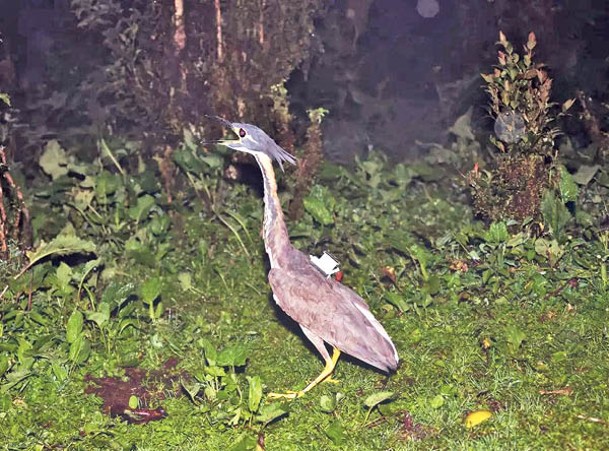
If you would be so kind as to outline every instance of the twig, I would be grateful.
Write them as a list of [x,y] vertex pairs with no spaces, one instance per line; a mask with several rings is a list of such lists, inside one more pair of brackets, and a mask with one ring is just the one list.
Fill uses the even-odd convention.
[[606,421],[602,419],[594,417],[590,417],[582,415],[576,415],[576,418],[594,423],[596,423],[604,425],[609,425],[609,422]]
[[186,91],[186,80],[188,71],[183,60],[180,56],[185,47],[187,38],[185,29],[184,8],[184,0],[174,0],[175,9],[174,18],[174,27],[175,27],[173,39],[174,45],[174,55],[178,61],[178,63],[180,74],[180,91]]
[[21,190],[14,180],[8,169],[5,147],[0,146],[0,169],[4,168],[0,173],[0,254],[5,255],[8,251],[9,228],[7,223],[8,217],[5,205],[5,193],[2,187],[2,179],[6,182],[11,193],[17,198],[19,205],[15,213],[12,238],[18,242],[20,237],[28,246],[31,240],[29,225],[30,225],[30,214],[25,204],[23,195]]
[[30,279],[28,297],[28,302],[27,306],[28,306],[27,310],[30,311],[32,310],[32,306],[33,288],[33,274],[30,273]]
[[186,41],[186,37],[184,19],[184,7],[183,0],[174,0],[175,12],[173,17],[175,30],[173,39],[175,47],[175,53],[177,57],[185,47]]
[[259,20],[258,28],[259,42],[260,46],[264,46],[265,39],[264,24],[264,10],[266,6],[266,2],[265,0],[261,0],[261,4]]
[[0,181],[0,257],[8,254],[8,247],[6,235],[6,220],[7,222],[6,212],[4,208],[4,195],[1,180]]
[[223,62],[224,55],[223,52],[223,46],[222,23],[222,14],[221,9],[220,0],[214,0],[214,3],[216,15],[216,26],[217,48],[217,58],[220,63]]

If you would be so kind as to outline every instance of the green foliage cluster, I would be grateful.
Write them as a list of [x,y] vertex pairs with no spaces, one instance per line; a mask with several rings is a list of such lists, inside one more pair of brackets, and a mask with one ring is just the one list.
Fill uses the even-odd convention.
[[[153,167],[139,158],[133,143],[99,142],[93,162],[83,162],[54,142],[48,145],[38,162],[50,181],[33,191],[37,243],[24,268],[7,260],[0,287],[0,404],[2,411],[1,440],[13,447],[32,448],[71,446],[92,449],[163,447],[250,450],[262,443],[270,449],[310,449],[311,442],[328,449],[388,449],[543,447],[565,446],[599,448],[605,439],[604,426],[590,422],[606,408],[606,363],[595,358],[605,348],[606,298],[608,288],[609,234],[581,215],[569,215],[549,201],[543,210],[547,226],[538,237],[522,232],[512,233],[514,222],[497,220],[488,226],[470,221],[470,210],[449,194],[421,181],[430,174],[407,164],[389,164],[376,152],[351,170],[326,165],[319,175],[320,181],[305,198],[302,221],[288,224],[291,237],[298,247],[316,255],[327,249],[341,261],[346,283],[364,296],[397,345],[403,364],[390,379],[342,358],[337,371],[338,384],[324,384],[301,400],[286,404],[266,399],[265,392],[300,388],[321,370],[321,363],[270,304],[263,247],[258,236],[262,219],[261,199],[244,185],[222,182],[222,155],[202,153],[187,130],[172,157],[188,181],[170,204],[158,185]],[[164,399],[128,399],[130,409],[162,406],[168,417],[141,426],[102,414],[99,399],[83,393],[91,377],[122,377],[126,367],[161,368],[168,359],[177,359],[179,378],[160,382],[154,391],[166,394]],[[578,189],[564,176],[559,187],[560,205],[576,199]],[[477,410],[491,413],[477,425],[464,419]],[[573,391],[577,396],[540,394],[554,390]]]
[[[535,33],[530,33],[522,56],[514,50],[513,46],[501,31],[498,44],[503,48],[498,53],[498,64],[491,74],[482,74],[490,100],[489,110],[496,121],[496,136],[491,136],[491,141],[501,152],[534,154],[542,156],[554,156],[554,139],[560,131],[553,127],[558,115],[552,110],[555,105],[550,100],[552,81],[543,65],[533,61],[533,51],[537,44]],[[569,99],[562,107],[562,113],[566,112],[575,101]]]
[[[490,138],[492,143],[500,152],[488,169],[482,172],[472,171],[468,178],[477,215],[489,220],[494,221],[510,218],[520,221],[527,219],[539,222],[549,203],[557,204],[556,193],[561,182],[561,177],[569,177],[568,173],[559,167],[555,138],[559,131],[554,126],[555,120],[572,106],[574,100],[569,100],[562,105],[562,110],[558,114],[550,98],[552,82],[543,66],[533,61],[533,51],[537,44],[534,33],[530,33],[522,56],[516,51],[501,31],[498,44],[503,48],[498,53],[498,64],[491,74],[482,74],[490,99],[489,110],[495,122],[495,135]],[[566,203],[573,199],[561,199]]]

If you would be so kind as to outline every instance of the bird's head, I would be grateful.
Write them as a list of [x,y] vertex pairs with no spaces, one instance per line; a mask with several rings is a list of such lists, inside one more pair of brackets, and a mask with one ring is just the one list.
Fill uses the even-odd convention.
[[273,160],[278,162],[283,171],[283,162],[286,161],[292,164],[296,164],[296,158],[276,144],[274,140],[258,127],[250,124],[243,123],[231,122],[219,117],[212,118],[223,124],[226,128],[230,128],[237,137],[232,139],[223,139],[216,142],[231,149],[255,155],[265,155]]

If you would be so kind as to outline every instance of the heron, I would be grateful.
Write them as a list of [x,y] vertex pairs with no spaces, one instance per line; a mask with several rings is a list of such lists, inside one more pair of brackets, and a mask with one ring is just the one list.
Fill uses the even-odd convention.
[[[232,122],[219,117],[214,117],[238,137],[234,139],[222,139],[215,142],[230,149],[253,155],[260,169],[263,178],[264,198],[263,241],[270,264],[268,280],[272,290],[274,300],[280,309],[299,325],[303,333],[323,358],[325,365],[321,373],[303,389],[284,393],[270,393],[269,397],[294,399],[302,396],[323,381],[329,379],[333,373],[341,353],[345,353],[386,373],[395,372],[399,359],[396,348],[387,332],[371,312],[367,304],[358,294],[338,281],[327,277],[311,263],[309,256],[294,247],[290,241],[287,228],[278,194],[273,162],[277,162],[283,172],[283,163],[296,164],[296,158],[281,147],[259,127],[246,123]],[[326,344],[330,346],[332,353],[331,357]]]

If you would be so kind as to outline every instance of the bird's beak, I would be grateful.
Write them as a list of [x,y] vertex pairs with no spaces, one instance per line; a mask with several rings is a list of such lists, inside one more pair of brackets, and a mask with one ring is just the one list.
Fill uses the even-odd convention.
[[[249,147],[245,144],[243,139],[240,135],[240,128],[229,121],[221,117],[217,116],[210,116],[206,115],[206,117],[220,123],[222,125],[226,128],[229,128],[234,134],[237,138],[229,139],[224,139],[209,141],[204,142],[204,144],[217,144],[225,146],[233,150],[239,151],[252,154],[253,153]],[[258,143],[249,134],[247,139],[248,143]]]
[[232,139],[207,140],[202,143],[204,144],[217,144],[226,146],[235,150],[240,150],[239,147],[241,143],[241,139],[238,135],[238,129],[229,121],[219,116],[214,116],[206,115],[206,117],[215,121],[222,125],[222,126],[231,130],[237,137]]
[[[241,138],[237,137],[238,138],[229,139],[221,139],[213,142],[217,143],[215,144],[223,145],[230,148],[237,150],[241,150],[239,148],[241,144]],[[235,130],[232,131],[235,132]]]

